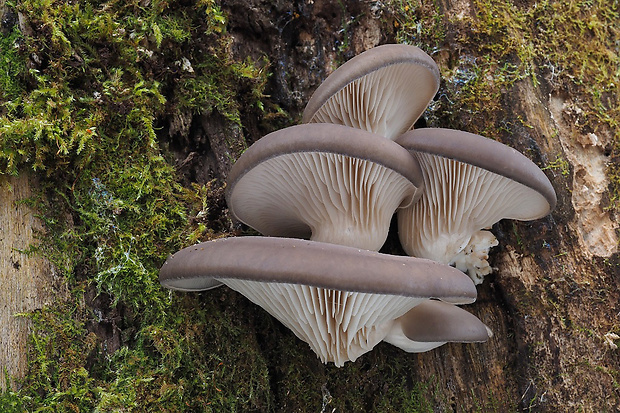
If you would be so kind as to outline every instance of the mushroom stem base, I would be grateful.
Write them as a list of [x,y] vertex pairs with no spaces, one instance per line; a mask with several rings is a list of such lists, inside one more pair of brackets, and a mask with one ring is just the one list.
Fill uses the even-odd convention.
[[488,262],[490,248],[498,245],[498,241],[494,235],[489,231],[482,230],[475,233],[471,238],[467,245],[454,257],[450,263],[460,270],[467,273],[476,285],[480,284],[484,281],[484,276],[492,272],[492,268]]

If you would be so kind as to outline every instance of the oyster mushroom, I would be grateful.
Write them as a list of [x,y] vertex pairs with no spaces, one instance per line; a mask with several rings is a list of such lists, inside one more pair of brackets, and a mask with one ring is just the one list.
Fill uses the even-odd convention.
[[343,64],[335,71],[315,90],[304,111],[302,123],[328,123],[339,124],[366,130],[388,138],[393,139],[412,128],[438,90],[440,79],[439,70],[433,59],[420,49],[414,46],[397,44],[379,46],[362,53]]
[[398,212],[398,224],[399,236],[404,249],[409,255],[431,259],[447,264],[457,265],[460,270],[467,271],[476,284],[483,282],[483,276],[492,272],[487,260],[489,248],[498,242],[489,231],[482,231],[502,219],[531,220],[546,216],[556,205],[556,194],[546,175],[531,161],[516,150],[496,141],[474,134],[455,130],[435,128],[425,128],[407,132],[395,140],[410,152],[419,162],[424,176],[424,191],[419,201]]
[[[428,260],[411,257],[390,255],[338,245],[297,239],[261,237],[237,237],[206,242],[183,249],[170,257],[160,269],[160,282],[167,288],[185,291],[198,291],[214,286],[214,279],[239,292],[266,310],[308,344],[323,362],[334,362],[338,367],[369,351],[389,334],[396,319],[432,297],[454,304],[472,303],[476,296],[476,288],[467,276],[457,269]],[[437,341],[446,339],[442,334]]]
[[391,219],[396,209],[414,203],[421,194],[422,176],[419,166],[406,150],[399,145],[369,132],[340,125],[328,124],[305,124],[291,127],[274,132],[256,141],[235,163],[228,177],[227,199],[231,216],[265,235],[309,239],[378,251],[385,241]]
[[408,352],[426,352],[449,342],[470,343],[487,341],[492,335],[491,330],[475,316],[463,309],[452,304],[435,300],[428,300],[415,307],[394,321],[392,328],[384,340],[385,341]]

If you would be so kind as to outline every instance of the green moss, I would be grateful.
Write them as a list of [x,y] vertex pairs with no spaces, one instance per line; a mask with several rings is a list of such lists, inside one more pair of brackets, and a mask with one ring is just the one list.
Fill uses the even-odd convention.
[[[29,411],[190,411],[203,411],[270,410],[269,383],[266,365],[254,342],[231,312],[214,305],[200,303],[196,297],[185,297],[169,305],[165,318],[160,323],[144,324],[136,333],[132,345],[123,347],[111,354],[105,351],[105,344],[95,334],[86,330],[86,324],[94,322],[94,315],[78,302],[66,302],[53,309],[46,309],[29,315],[36,333],[31,336],[29,375],[21,383],[19,392],[8,392],[0,396],[0,405],[13,406],[17,412],[22,407]],[[234,347],[225,345],[228,341],[239,343]]]
[[33,26],[42,28],[40,36],[29,40],[30,51],[41,62],[38,68],[30,71],[31,91],[22,93],[20,102],[12,103],[12,111],[0,120],[0,172],[15,174],[24,164],[36,169],[64,168],[68,164],[82,169],[92,162],[99,161],[98,156],[113,148],[114,140],[130,140],[157,152],[155,120],[164,113],[178,111],[208,112],[216,109],[230,119],[239,122],[238,108],[235,97],[241,88],[247,88],[254,102],[260,101],[267,74],[263,71],[267,61],[256,67],[252,61],[235,62],[229,57],[225,41],[213,33],[223,33],[225,18],[212,2],[197,3],[194,11],[165,2],[152,1],[145,8],[137,2],[102,5],[87,3],[72,4],[33,0],[19,3],[18,9],[27,16]]
[[568,176],[570,172],[570,165],[568,161],[560,154],[559,154],[554,161],[551,162],[546,166],[540,169],[544,170],[549,169],[553,169],[557,170],[564,176]]
[[[168,254],[190,243],[213,236],[217,230],[229,226],[207,203],[220,201],[223,195],[218,183],[184,188],[177,183],[176,173],[159,144],[158,124],[165,117],[177,114],[219,112],[231,122],[239,124],[239,101],[260,107],[269,61],[236,61],[230,56],[225,28],[226,18],[214,1],[204,0],[184,6],[174,2],[88,2],[70,3],[47,0],[24,0],[11,5],[25,16],[34,34],[25,39],[14,26],[10,35],[2,38],[0,77],[2,84],[0,119],[0,173],[14,174],[31,168],[40,176],[41,194],[30,201],[46,226],[40,242],[29,251],[50,258],[73,293],[49,308],[27,316],[33,322],[28,373],[18,390],[0,394],[0,407],[44,411],[208,411],[269,410],[271,405],[267,368],[252,339],[224,306],[206,304],[194,297],[178,298],[161,288],[156,273]],[[92,289],[115,311],[124,314],[112,323],[123,335],[121,348],[109,354],[107,340],[88,331],[105,320],[84,305],[84,294]]]
[[435,383],[431,382],[427,383],[416,383],[412,385],[403,379],[399,385],[390,391],[390,397],[380,399],[376,406],[376,411],[387,412],[393,412],[430,413],[435,411],[435,400],[441,396],[437,388],[433,388]]
[[[610,208],[618,212],[620,195],[620,182],[617,165],[620,158],[620,106],[618,88],[620,84],[620,56],[617,51],[617,45],[620,40],[620,6],[617,1],[585,0],[527,2],[476,0],[472,2],[473,8],[448,19],[439,9],[437,13],[419,13],[426,8],[436,7],[432,1],[391,1],[397,17],[399,41],[422,45],[432,45],[431,52],[443,51],[442,77],[445,81],[437,101],[433,103],[428,114],[429,122],[437,126],[464,129],[494,138],[515,133],[521,125],[518,115],[506,109],[513,106],[510,101],[516,82],[529,81],[536,88],[544,78],[547,89],[567,97],[584,111],[578,126],[582,133],[612,134],[608,172]],[[447,26],[457,35],[447,40],[436,27]],[[440,19],[440,24],[434,23],[432,19]]]
[[[205,411],[268,410],[270,406],[267,371],[264,361],[252,340],[240,326],[235,324],[234,316],[214,306],[203,306],[193,297],[183,297],[182,302],[176,302],[166,323],[150,325],[138,333],[136,345],[131,348],[125,347],[115,353],[104,365],[106,371],[105,382],[105,391],[100,394],[98,409],[105,412],[129,407],[138,411]],[[234,347],[222,346],[229,341],[242,344]],[[192,315],[191,320],[187,319],[188,310]]]
[[[168,294],[158,283],[157,270],[168,254],[196,241],[217,236],[231,225],[216,207],[223,199],[222,189],[217,182],[185,188],[178,185],[176,173],[159,144],[158,133],[163,119],[179,115],[218,112],[229,122],[242,128],[240,110],[254,107],[267,119],[280,116],[262,94],[269,75],[269,59],[236,61],[231,56],[225,16],[215,0],[184,2],[151,0],[67,2],[48,0],[23,0],[10,5],[24,14],[34,33],[26,38],[14,27],[0,41],[0,173],[10,174],[32,168],[41,179],[43,193],[32,202],[45,224],[47,242],[31,249],[50,258],[73,292],[67,300],[29,316],[33,324],[29,372],[17,390],[0,394],[0,410],[113,411],[272,411],[276,410],[423,411],[445,404],[434,382],[413,383],[413,357],[384,345],[340,369],[322,365],[308,347],[278,323],[237,294],[224,290],[203,295]],[[509,2],[476,0],[472,18],[447,22],[439,1],[392,1],[399,41],[419,45],[433,55],[445,55],[445,44],[459,44],[460,54],[445,58],[441,68],[445,84],[428,114],[430,124],[461,128],[495,137],[526,125],[519,117],[504,110],[504,97],[519,80],[536,83],[545,75],[558,89],[570,91],[586,110],[588,128],[617,125],[617,59],[609,42],[617,40],[617,5],[601,1],[552,3],[540,2],[524,8]],[[108,321],[84,304],[85,292],[94,289],[119,317]],[[103,336],[93,335],[91,326],[109,322],[121,337],[119,350]],[[459,38],[447,39],[448,25],[464,25]],[[620,179],[614,179],[610,197],[612,204],[620,198]],[[479,402],[481,409],[496,409],[497,401],[492,396]],[[612,149],[612,160],[620,157],[620,143]],[[564,43],[580,45],[564,54]],[[610,175],[620,176],[611,163]],[[565,168],[558,157],[557,168]]]
[[608,166],[608,174],[610,181],[610,204],[609,209],[613,209],[617,212],[620,211],[620,148],[614,148],[614,155],[610,162]]
[[394,25],[397,30],[397,39],[398,43],[413,44],[433,54],[441,48],[445,40],[446,28],[443,20],[444,16],[437,1],[405,0],[394,0],[389,3],[395,17]]
[[[30,368],[28,381],[24,381],[20,394],[31,396],[23,398],[23,402],[27,409],[45,406],[42,411],[92,411],[94,394],[93,379],[85,367],[88,358],[96,348],[96,336],[92,333],[88,334],[81,323],[76,320],[76,308],[65,305],[50,311],[40,311],[26,316],[32,320],[37,334],[31,335],[30,352]],[[39,399],[38,395],[45,395]]]
[[24,40],[18,28],[14,27],[9,33],[5,34],[0,33],[0,100],[3,104],[0,110],[0,114],[10,110],[17,103],[13,101],[19,98],[23,92],[24,86],[22,82],[26,70],[24,58],[20,52],[20,48]]

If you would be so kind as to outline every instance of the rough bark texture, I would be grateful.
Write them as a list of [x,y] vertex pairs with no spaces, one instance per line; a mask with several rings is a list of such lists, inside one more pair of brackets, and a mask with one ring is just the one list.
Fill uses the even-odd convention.
[[[24,374],[27,364],[26,356],[28,345],[29,323],[27,319],[19,316],[19,314],[33,311],[51,302],[57,293],[57,282],[49,264],[45,259],[23,253],[35,244],[35,232],[41,229],[40,223],[26,204],[20,203],[32,195],[30,184],[27,175],[17,178],[0,177],[0,332],[0,370],[9,372],[19,377]],[[5,389],[6,385],[4,373],[0,377],[0,389]]]
[[[618,220],[610,207],[608,170],[616,132],[602,124],[594,131],[583,124],[583,110],[567,88],[555,87],[553,74],[533,63],[535,74],[512,83],[510,90],[477,114],[497,118],[494,137],[524,153],[547,172],[558,194],[558,206],[550,216],[528,223],[502,221],[491,229],[500,242],[489,258],[496,271],[480,285],[477,303],[466,307],[493,330],[494,336],[488,343],[468,345],[450,344],[425,354],[406,354],[386,343],[341,369],[321,365],[306,345],[238,295],[223,288],[200,296],[205,308],[220,305],[224,314],[252,326],[246,338],[267,361],[271,393],[263,398],[271,411],[332,411],[330,404],[356,411],[380,409],[377,394],[411,394],[423,382],[423,394],[434,411],[617,411],[620,407],[620,353],[609,333],[620,333],[620,261],[618,251]],[[236,61],[269,59],[271,75],[265,94],[292,119],[263,120],[257,110],[240,105],[242,128],[217,113],[175,115],[161,120],[160,136],[175,155],[182,184],[205,183],[215,178],[223,183],[233,161],[244,148],[278,126],[296,123],[313,90],[342,62],[373,46],[396,41],[396,20],[382,2],[311,0],[222,0],[222,7],[230,16],[227,29],[232,38],[229,51]],[[50,271],[48,264],[16,252],[30,244],[36,222],[26,207],[13,202],[28,194],[26,179],[11,181],[12,191],[2,187],[0,218],[3,239],[0,260],[0,364],[18,377],[22,367],[27,326],[13,313],[35,309],[47,300]],[[491,46],[470,35],[481,3],[470,0],[421,2],[416,14],[421,21],[433,21],[446,32],[433,57],[445,73],[458,70],[462,77]],[[444,81],[434,104],[442,107],[433,112],[432,126],[479,131],[488,119],[477,118],[466,107],[451,107]],[[383,252],[401,254],[393,230]],[[364,395],[354,402],[346,392],[352,388]],[[568,161],[563,168],[549,167],[556,158]],[[516,1],[513,6],[526,8],[534,2]],[[221,195],[213,208],[224,209]],[[510,131],[499,131],[500,125],[510,125]],[[404,9],[409,3],[398,3]]]
[[[408,382],[436,383],[434,409],[439,411],[510,410],[572,411],[577,409],[611,411],[620,408],[618,381],[619,354],[605,338],[606,333],[618,330],[619,298],[618,282],[617,223],[616,218],[603,209],[601,199],[608,185],[605,173],[613,131],[608,130],[605,135],[593,135],[578,126],[579,109],[569,96],[553,88],[546,76],[539,72],[540,84],[535,86],[531,78],[520,80],[500,102],[504,114],[522,122],[509,134],[500,135],[499,139],[526,154],[542,167],[561,154],[570,162],[570,174],[548,169],[548,174],[558,194],[558,206],[551,216],[529,223],[501,222],[492,229],[501,242],[490,258],[495,271],[479,289],[479,301],[467,308],[481,318],[496,333],[488,343],[472,345],[448,345],[426,354],[397,356],[398,363],[410,366]],[[314,89],[341,61],[376,45],[394,40],[393,21],[387,16],[376,16],[377,2],[332,2],[319,0],[299,3],[226,0],[222,4],[230,13],[229,29],[234,39],[232,50],[236,57],[267,55],[271,61],[273,74],[268,92],[274,101],[290,113],[298,115]],[[459,60],[458,36],[467,37],[467,19],[474,18],[475,5],[468,1],[445,2],[440,5],[446,30],[446,43],[435,57],[439,64],[449,67]],[[437,126],[469,128],[472,121],[464,110],[462,115],[455,115],[451,123]],[[249,120],[244,133],[249,144],[266,132]],[[352,380],[375,380],[374,384],[359,384],[380,392],[381,385],[369,370]],[[338,391],[327,382],[322,392],[337,398]],[[381,345],[375,351],[397,354],[397,350]],[[383,250],[399,253],[394,240]],[[372,363],[373,354],[357,363]],[[434,12],[432,8],[419,10],[421,14]],[[217,133],[210,134],[206,134],[217,141]],[[284,411],[287,401],[279,400]]]

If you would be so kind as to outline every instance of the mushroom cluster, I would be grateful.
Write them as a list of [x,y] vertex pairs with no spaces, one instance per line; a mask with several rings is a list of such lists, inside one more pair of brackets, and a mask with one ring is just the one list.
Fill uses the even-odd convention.
[[[523,155],[502,144],[477,135],[446,129],[412,129],[439,88],[439,71],[433,60],[418,47],[403,45],[383,45],[360,54],[337,69],[316,90],[304,111],[302,124],[273,132],[255,142],[234,164],[227,181],[227,201],[232,218],[257,230],[265,236],[228,238],[196,244],[172,255],[160,269],[160,282],[167,288],[184,291],[202,291],[224,284],[258,304],[307,342],[323,362],[333,362],[337,367],[354,360],[383,340],[408,352],[427,351],[449,342],[484,342],[493,334],[487,326],[457,305],[472,303],[476,298],[476,286],[489,271],[488,250],[498,242],[486,228],[503,218],[532,219],[544,216],[555,206],[555,194],[545,174]],[[396,256],[377,252],[385,242],[393,215],[397,213],[399,236],[408,256]]]

